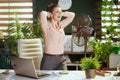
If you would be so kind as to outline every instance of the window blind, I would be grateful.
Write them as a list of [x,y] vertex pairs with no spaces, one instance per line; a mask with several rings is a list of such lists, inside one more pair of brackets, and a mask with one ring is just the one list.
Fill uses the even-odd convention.
[[33,22],[32,18],[33,20],[33,7],[32,9],[33,5],[32,0],[0,0],[0,31],[2,31],[4,36],[5,36],[9,35],[7,33],[8,24],[9,25],[13,19],[14,16],[15,18],[15,14],[16,14],[19,20],[19,23],[28,23],[32,24]]
[[[101,15],[101,27],[102,25],[101,33],[102,31],[101,38],[104,40],[109,40],[110,39],[114,41],[120,41],[120,0],[117,0],[119,1],[115,0],[102,0],[102,4]],[[116,2],[114,1],[118,1]]]

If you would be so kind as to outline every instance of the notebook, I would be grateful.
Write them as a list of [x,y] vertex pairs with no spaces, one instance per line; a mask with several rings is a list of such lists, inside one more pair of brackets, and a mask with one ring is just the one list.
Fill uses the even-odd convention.
[[16,75],[20,75],[33,78],[38,78],[36,79],[46,77],[50,75],[50,73],[48,72],[43,71],[39,70],[36,70],[35,67],[33,59],[28,59],[16,57],[12,57],[11,59],[11,63],[15,72]]

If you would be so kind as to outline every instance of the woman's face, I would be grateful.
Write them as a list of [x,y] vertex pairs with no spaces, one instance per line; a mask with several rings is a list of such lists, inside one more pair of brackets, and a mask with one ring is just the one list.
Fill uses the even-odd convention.
[[55,7],[52,12],[51,14],[51,18],[55,21],[60,21],[62,17],[62,11],[60,7]]

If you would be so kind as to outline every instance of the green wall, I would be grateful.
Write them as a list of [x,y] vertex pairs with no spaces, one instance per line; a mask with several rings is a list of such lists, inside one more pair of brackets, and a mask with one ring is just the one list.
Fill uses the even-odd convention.
[[[90,15],[90,16],[92,19],[93,21],[94,17],[94,6],[95,0],[72,0],[72,6],[68,11],[76,12],[75,13],[77,17],[79,14],[86,14]],[[58,1],[56,0],[37,0],[37,13],[38,13],[43,10],[46,10],[47,5],[51,3],[55,3]],[[71,30],[72,22],[70,25],[65,28],[65,33],[67,34],[71,34]]]

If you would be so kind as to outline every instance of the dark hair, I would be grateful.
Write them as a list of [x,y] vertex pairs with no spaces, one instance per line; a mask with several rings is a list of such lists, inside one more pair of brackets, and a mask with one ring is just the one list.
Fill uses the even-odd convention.
[[50,3],[52,4],[48,5],[47,10],[48,12],[52,13],[55,7],[59,7],[59,5],[57,4]]

